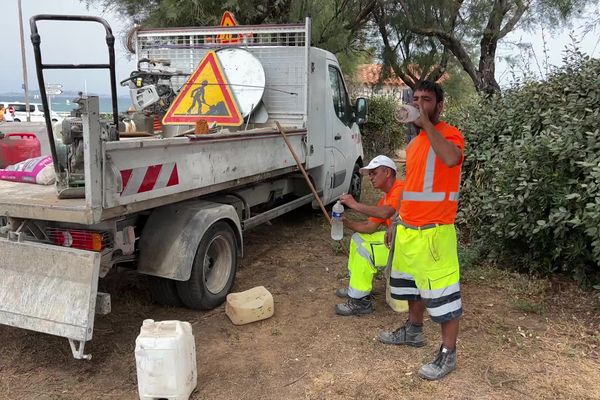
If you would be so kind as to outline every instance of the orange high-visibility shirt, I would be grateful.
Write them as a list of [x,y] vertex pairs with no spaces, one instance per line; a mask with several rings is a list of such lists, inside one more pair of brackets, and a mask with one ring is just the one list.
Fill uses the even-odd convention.
[[[406,181],[399,213],[401,219],[408,224],[418,226],[436,223],[441,224],[453,224],[455,220],[458,204],[461,168],[464,157],[461,157],[459,164],[451,168],[445,165],[436,155],[424,130],[421,130],[418,135],[408,146],[406,150]],[[464,139],[461,132],[457,128],[440,121],[435,127],[445,139],[457,145],[464,156]]]
[[[378,201],[377,206],[381,206],[386,205],[391,207],[398,211],[404,187],[404,182],[400,180],[396,180],[390,190]],[[391,222],[391,218],[386,219],[382,219],[374,217],[368,217],[370,221],[389,226]]]

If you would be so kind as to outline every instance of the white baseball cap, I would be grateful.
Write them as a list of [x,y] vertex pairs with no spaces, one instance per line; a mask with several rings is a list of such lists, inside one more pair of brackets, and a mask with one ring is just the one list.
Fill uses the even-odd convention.
[[364,174],[370,170],[383,166],[390,168],[395,171],[398,171],[395,162],[390,158],[384,155],[379,155],[374,157],[367,166],[360,169],[359,171]]

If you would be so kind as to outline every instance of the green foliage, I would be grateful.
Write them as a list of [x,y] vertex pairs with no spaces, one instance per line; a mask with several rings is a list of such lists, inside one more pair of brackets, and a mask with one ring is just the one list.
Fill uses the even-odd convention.
[[406,138],[403,126],[394,119],[394,109],[397,105],[397,100],[391,97],[383,96],[374,96],[369,99],[369,110],[368,121],[362,130],[363,146],[367,160],[378,154],[384,154],[392,156],[396,150],[406,143]]
[[282,0],[134,0],[82,0],[89,4],[95,3],[106,9],[111,9],[135,23],[146,28],[161,27],[217,26],[224,12],[230,10],[241,25],[278,24],[304,22],[306,16],[311,17],[311,27],[312,45],[330,51],[338,56],[341,66],[347,73],[352,72],[356,65],[364,61],[366,45],[363,29],[369,17],[369,13],[362,11],[368,6],[368,2],[363,0],[306,0],[300,1]]
[[530,28],[537,24],[553,30],[561,28],[573,18],[581,16],[581,12],[588,6],[597,3],[589,0],[537,0],[533,1],[511,0],[498,1],[480,0],[465,1],[443,0],[383,0],[373,13],[382,41],[381,58],[406,82],[415,81],[408,66],[415,63],[424,68],[424,74],[433,66],[439,66],[443,71],[447,66],[449,53],[457,61],[468,74],[477,91],[489,94],[500,93],[500,88],[494,75],[494,68],[497,57],[496,51],[499,43],[512,31],[518,28]]
[[505,95],[477,101],[472,105],[456,111],[448,118],[463,131],[467,145],[460,208],[458,220],[471,231],[471,239],[483,246],[508,267],[517,267],[539,275],[565,271],[586,286],[600,281],[600,61],[584,57],[575,50],[568,53],[564,67],[555,71],[546,82],[525,82],[509,90]]
[[471,243],[469,244],[459,244],[458,249],[458,253],[459,263],[462,270],[470,270],[475,268],[481,260],[482,256],[481,251],[481,247],[476,243]]
[[450,63],[448,70],[448,78],[441,83],[441,85],[444,91],[444,113],[452,115],[461,109],[476,102],[478,98],[477,93],[468,75],[455,63]]

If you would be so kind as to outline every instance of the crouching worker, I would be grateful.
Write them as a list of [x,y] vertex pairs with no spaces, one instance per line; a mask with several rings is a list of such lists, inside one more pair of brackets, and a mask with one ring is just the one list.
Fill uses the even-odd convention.
[[350,276],[349,287],[338,289],[335,294],[348,300],[344,303],[335,306],[336,314],[346,316],[373,313],[371,295],[373,278],[379,270],[386,268],[389,252],[384,240],[386,228],[390,225],[391,219],[399,207],[404,183],[396,178],[396,166],[393,160],[383,155],[378,155],[365,167],[360,169],[361,174],[367,174],[373,186],[385,193],[376,205],[368,205],[358,202],[350,195],[341,195],[340,202],[344,205],[368,217],[367,221],[354,221],[344,218],[344,226],[354,231],[351,241],[348,267]]

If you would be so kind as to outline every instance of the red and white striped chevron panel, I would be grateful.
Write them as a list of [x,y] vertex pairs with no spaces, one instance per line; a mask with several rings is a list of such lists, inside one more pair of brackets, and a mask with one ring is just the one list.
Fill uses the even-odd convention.
[[120,196],[127,196],[150,191],[172,186],[179,184],[178,172],[176,163],[166,163],[120,171],[123,184],[123,190]]

